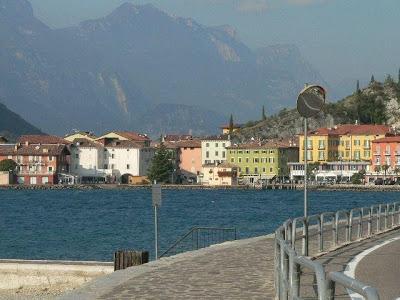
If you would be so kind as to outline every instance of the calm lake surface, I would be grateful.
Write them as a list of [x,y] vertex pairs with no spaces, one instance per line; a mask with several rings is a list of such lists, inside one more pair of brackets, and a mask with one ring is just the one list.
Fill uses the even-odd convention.
[[[153,213],[150,190],[97,190],[91,191],[69,190],[46,190],[42,191],[20,190],[0,190],[0,258],[40,259],[96,260],[111,261],[113,252],[119,249],[147,250],[154,254],[153,238],[154,234]],[[301,191],[268,190],[264,191],[240,190],[163,190],[163,202],[160,211],[160,245],[161,251],[169,247],[175,240],[195,226],[237,227],[239,239],[272,233],[280,223],[290,217],[301,216],[303,212],[303,195]],[[311,214],[396,201],[400,199],[400,192],[323,192],[309,191]]]

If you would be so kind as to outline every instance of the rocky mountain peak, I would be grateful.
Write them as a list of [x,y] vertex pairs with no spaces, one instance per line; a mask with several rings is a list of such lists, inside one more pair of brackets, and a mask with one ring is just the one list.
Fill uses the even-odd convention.
[[9,20],[14,18],[16,22],[22,18],[32,18],[33,16],[33,9],[30,3],[26,0],[0,0],[0,17],[1,19],[5,18]]

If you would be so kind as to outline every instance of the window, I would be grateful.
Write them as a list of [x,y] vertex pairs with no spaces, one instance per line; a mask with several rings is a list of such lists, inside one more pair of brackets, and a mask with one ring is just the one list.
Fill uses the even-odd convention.
[[243,154],[243,151],[238,151],[238,154]]
[[215,147],[218,147],[218,143],[215,143]]
[[115,165],[113,164],[111,164],[111,169],[114,169],[115,167]]
[[346,142],[346,149],[349,149],[350,147],[350,141],[346,141],[345,144]]
[[246,160],[246,163],[249,163],[249,158],[247,156]]
[[354,146],[360,146],[360,140],[354,140]]
[[108,169],[108,165],[106,164],[104,164],[104,169]]
[[259,158],[254,158],[254,163],[259,163]]
[[249,174],[249,167],[246,167],[245,169],[245,173],[248,174]]
[[360,151],[354,151],[354,159],[359,160],[360,158]]
[[258,154],[259,152],[260,151],[256,150],[255,149],[254,154]]
[[266,172],[266,168],[264,166],[262,169],[263,174],[264,173]]
[[49,156],[49,161],[53,161],[53,156]]
[[350,155],[350,151],[346,151],[345,154],[346,157],[349,157]]
[[79,159],[79,154],[75,154],[75,158],[78,159]]
[[231,158],[231,163],[234,163],[235,161],[235,159],[233,158]]
[[311,150],[307,150],[307,160],[311,161],[312,159],[313,161],[312,151]]
[[380,165],[380,157],[376,157],[376,162],[375,160],[376,165]]
[[215,156],[218,156],[219,153],[217,152],[219,151],[215,151]]
[[209,143],[206,143],[206,147],[209,147]]
[[114,159],[115,158],[115,154],[113,154],[115,153],[111,154],[111,158]]
[[273,172],[273,168],[270,168],[269,172],[272,173]]
[[130,167],[130,164],[127,164],[126,166],[126,170],[127,168],[129,171]]
[[240,157],[238,157],[238,163],[241,163],[242,162],[242,158]]
[[364,157],[369,158],[371,156],[371,152],[369,150],[365,150],[364,153]]
[[225,142],[224,144],[223,142],[222,147],[224,147],[225,149],[226,145]]
[[324,160],[325,158],[325,152],[323,151],[319,151],[318,155],[318,159],[320,160]]
[[256,166],[254,169],[254,173],[257,174],[258,174],[258,168]]
[[226,156],[225,151],[222,151],[222,157],[225,158]]
[[8,159],[12,159],[12,155],[8,155]]
[[209,151],[206,151],[206,158],[209,158]]
[[48,172],[52,172],[53,171],[53,167],[51,166],[48,167]]
[[75,170],[79,169],[78,168],[78,164],[75,164]]
[[325,141],[323,140],[319,140],[319,149],[325,149]]

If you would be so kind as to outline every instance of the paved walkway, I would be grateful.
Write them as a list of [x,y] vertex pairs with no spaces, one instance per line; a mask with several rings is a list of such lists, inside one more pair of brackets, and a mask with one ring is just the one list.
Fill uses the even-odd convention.
[[[387,293],[390,289],[399,296],[400,285],[398,280],[400,273],[400,246],[400,242],[397,242],[392,245],[392,243],[377,249],[360,261],[356,268],[355,274],[355,278],[367,284],[377,288],[382,300],[388,299],[392,300],[391,293]],[[345,271],[348,265],[354,258],[370,248],[375,247],[400,236],[400,230],[394,230],[359,242],[355,242],[349,245],[336,250],[322,256],[316,260],[325,266],[326,271]],[[339,298],[349,299],[348,293],[344,288],[337,287],[336,294]],[[390,270],[392,265],[395,269],[397,265],[397,270]],[[392,278],[395,273],[396,277]]]
[[117,272],[97,280],[80,289],[61,298],[62,299],[274,299],[274,238],[272,234],[268,236],[230,242],[195,251],[166,258],[140,266]]

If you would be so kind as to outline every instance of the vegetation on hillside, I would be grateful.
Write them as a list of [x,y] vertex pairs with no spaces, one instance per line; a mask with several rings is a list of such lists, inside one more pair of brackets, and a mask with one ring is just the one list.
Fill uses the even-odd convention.
[[[389,74],[383,83],[375,80],[373,75],[367,87],[361,89],[358,80],[353,94],[335,103],[330,103],[326,104],[324,111],[317,116],[309,119],[309,128],[314,129],[321,127],[331,127],[337,124],[386,124],[400,127],[400,69],[397,83]],[[284,138],[291,137],[302,132],[303,128],[303,121],[296,109],[283,109],[277,114],[264,118],[259,121],[251,121],[245,124],[244,128],[235,134],[236,141],[241,141],[253,138],[258,139]]]

